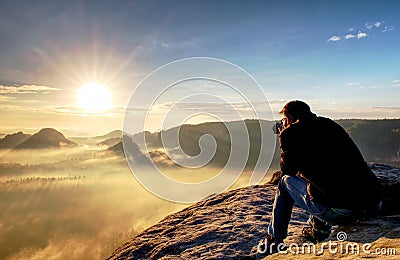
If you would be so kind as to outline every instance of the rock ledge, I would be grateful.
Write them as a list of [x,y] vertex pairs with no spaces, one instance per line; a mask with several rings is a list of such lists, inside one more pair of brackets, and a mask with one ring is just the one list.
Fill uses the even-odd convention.
[[[168,216],[155,225],[147,229],[140,234],[116,249],[109,259],[208,259],[257,258],[257,242],[265,237],[276,188],[272,183],[263,184],[225,192],[214,197],[208,198],[178,212]],[[383,215],[376,218],[364,220],[354,224],[350,227],[337,227],[333,234],[328,240],[337,240],[336,235],[338,231],[344,231],[348,234],[347,241],[354,241],[358,243],[368,243],[400,246],[400,187],[400,169],[391,166],[379,164],[370,164],[371,168],[378,177],[384,186],[385,192],[384,208]],[[293,211],[292,220],[290,224],[289,235],[285,241],[286,245],[301,242],[300,231],[308,217],[305,211],[295,207]],[[274,255],[269,257],[279,257],[290,258],[290,254],[285,255]],[[296,254],[292,258],[300,258]],[[303,256],[309,259],[311,255]]]

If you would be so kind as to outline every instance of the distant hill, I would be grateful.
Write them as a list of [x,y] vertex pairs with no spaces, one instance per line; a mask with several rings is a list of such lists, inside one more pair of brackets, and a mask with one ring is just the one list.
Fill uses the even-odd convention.
[[121,140],[120,142],[119,142],[113,146],[110,147],[106,150],[109,151],[110,151],[118,153],[123,153],[123,145]]
[[119,143],[122,139],[121,137],[116,137],[112,138],[109,138],[100,142],[95,145],[97,146],[106,146],[111,147]]
[[362,153],[366,161],[370,162],[385,163],[394,165],[398,167],[400,166],[400,119],[367,120],[362,120],[353,119],[349,120],[336,120],[346,130],[357,145]]
[[[151,148],[160,148],[161,146],[161,139],[160,132],[150,133],[152,132],[146,131],[144,132],[145,136],[146,144]],[[140,133],[136,134],[135,133],[132,137],[133,142],[138,143],[142,143],[138,140],[141,138],[142,138]],[[177,129],[176,127],[168,130],[166,131],[169,131],[173,129]]]
[[[124,152],[124,148],[122,140],[113,146],[108,148],[107,151],[115,152],[115,153],[127,156],[132,160],[137,163],[141,163],[142,165],[146,164],[151,163],[145,155],[141,151],[138,145],[131,140],[133,139],[126,135],[123,137],[126,145],[130,148]],[[152,158],[153,162],[160,166],[170,166],[175,165],[168,156],[167,154],[161,151],[154,150],[149,152],[150,157]]]
[[[396,166],[400,166],[400,119],[380,120],[366,120],[350,119],[348,120],[336,120],[349,134],[359,148],[367,162],[384,163]],[[200,153],[199,138],[205,134],[209,134],[213,136],[217,143],[217,150],[210,164],[216,166],[224,166],[228,160],[231,149],[231,142],[226,125],[235,131],[239,131],[239,121],[222,123],[220,122],[212,122],[195,125],[184,125],[180,127],[175,127],[164,131],[163,134],[170,135],[172,134],[179,135],[179,141],[182,148],[186,154],[194,156]],[[253,168],[258,159],[260,150],[260,128],[257,120],[244,120],[248,130],[250,142],[250,151],[246,167]],[[163,148],[161,140],[161,132],[150,133],[145,131],[146,143],[147,147],[151,150],[155,150]],[[274,168],[279,168],[279,144],[276,143],[277,147],[271,167]],[[271,129],[274,122],[261,120],[261,122],[267,129]],[[137,134],[132,136],[133,142],[137,143],[141,135]],[[239,142],[247,142],[246,137]],[[264,144],[269,147],[275,143]],[[157,154],[153,153],[152,158]]]
[[[87,137],[71,137],[70,140],[71,140],[78,143],[83,145],[96,146],[100,145],[100,146],[104,145],[111,146],[115,145],[118,142],[112,143],[112,141],[107,141],[107,139],[119,138],[119,141],[122,137],[122,133],[124,133],[120,130],[115,130],[113,131],[108,133],[104,135],[99,136]],[[99,144],[104,141],[106,142],[103,144]]]
[[120,130],[115,130],[113,131],[101,136],[97,136],[93,138],[103,140],[111,138],[118,138],[116,137],[122,138],[122,133],[124,133]]
[[28,134],[24,134],[23,132],[18,132],[16,133],[7,135],[1,139],[0,140],[0,148],[14,148],[26,140],[32,135]]
[[[231,154],[231,141],[227,126],[234,132],[238,133],[241,137],[242,134],[241,123],[234,121],[225,123],[217,122],[211,122],[194,125],[184,125],[180,127],[175,127],[162,132],[167,136],[179,136],[179,143],[185,153],[190,156],[197,156],[200,152],[199,140],[203,135],[208,134],[213,136],[217,144],[215,155],[208,164],[210,166],[224,167],[227,162]],[[253,168],[256,164],[260,153],[261,141],[260,127],[257,120],[245,120],[244,122],[248,132],[250,141],[249,154],[246,165],[246,169]],[[168,156],[160,150],[163,146],[161,138],[161,132],[152,133],[144,131],[147,147],[151,150],[149,154],[156,163],[171,165],[171,162]],[[275,135],[265,146],[272,149],[266,149],[268,154],[263,154],[267,158],[274,156],[272,148],[275,146]],[[240,162],[243,156],[241,153],[238,158],[234,158],[230,161],[232,166],[243,166]],[[267,130],[272,129],[273,122],[269,121],[260,121]],[[249,140],[243,137],[238,142],[238,147],[244,147]],[[134,134],[131,139],[134,143],[139,143],[140,134]],[[205,146],[213,146],[214,142],[209,143],[204,143]],[[171,147],[170,152],[179,149],[179,147]],[[122,150],[122,145],[118,147]],[[145,147],[139,147],[143,149]]]
[[21,143],[17,146],[14,148],[19,149],[34,149],[58,147],[70,146],[74,146],[78,144],[67,139],[66,139],[64,135],[56,130],[51,128],[43,128],[38,132],[34,134]]
[[[141,152],[139,146],[135,143],[133,142],[131,138],[124,134],[123,139],[126,145],[128,145],[130,149],[127,151],[126,156],[128,156],[137,162],[146,160],[146,156]],[[120,154],[124,154],[124,152],[122,140],[121,139],[118,143],[113,146],[108,148],[107,151],[111,151]]]

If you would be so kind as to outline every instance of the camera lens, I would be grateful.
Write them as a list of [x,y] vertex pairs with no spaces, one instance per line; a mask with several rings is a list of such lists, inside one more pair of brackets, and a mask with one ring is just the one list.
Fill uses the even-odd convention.
[[281,121],[280,121],[276,123],[275,123],[272,128],[272,129],[275,134],[279,134],[281,130],[283,125]]

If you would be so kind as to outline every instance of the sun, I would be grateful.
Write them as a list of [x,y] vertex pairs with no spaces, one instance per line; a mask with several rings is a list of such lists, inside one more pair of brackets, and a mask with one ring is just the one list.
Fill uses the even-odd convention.
[[112,105],[111,102],[111,92],[108,91],[106,87],[96,82],[92,82],[83,86],[78,95],[78,103],[79,107],[83,108],[86,112],[93,113],[101,113],[105,112],[110,109]]

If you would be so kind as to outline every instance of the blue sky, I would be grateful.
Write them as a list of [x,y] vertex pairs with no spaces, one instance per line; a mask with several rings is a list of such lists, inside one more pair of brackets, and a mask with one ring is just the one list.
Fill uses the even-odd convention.
[[[101,132],[121,127],[124,108],[137,84],[154,69],[178,59],[200,56],[220,58],[236,64],[250,73],[259,83],[277,109],[288,100],[299,99],[308,101],[317,113],[336,118],[399,118],[400,58],[400,33],[400,1],[321,1],[0,1],[0,92],[2,133],[21,128],[32,129],[50,126],[71,131],[85,124],[88,133]],[[110,90],[115,109],[105,115],[83,115],[76,106],[76,94],[84,83],[90,81],[102,82]]]

